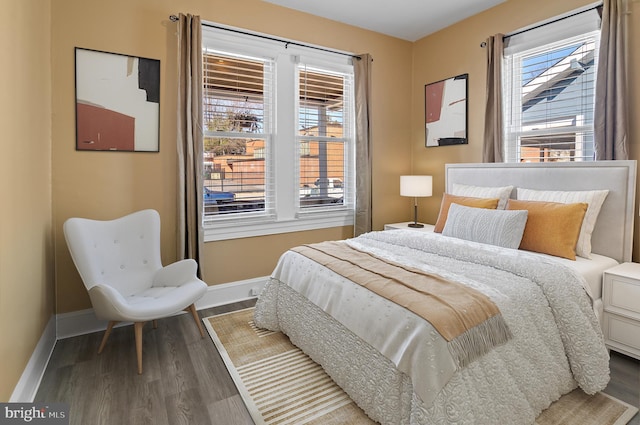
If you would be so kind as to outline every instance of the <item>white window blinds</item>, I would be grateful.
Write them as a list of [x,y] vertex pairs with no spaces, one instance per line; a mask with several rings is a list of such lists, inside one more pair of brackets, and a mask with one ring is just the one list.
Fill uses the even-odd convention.
[[298,132],[297,139],[299,146],[299,188],[300,206],[301,210],[333,207],[344,204],[349,192],[347,175],[350,171],[347,163],[352,144],[351,135],[351,101],[349,94],[352,90],[352,75],[324,70],[301,63],[298,67],[298,117],[297,124]]
[[273,189],[273,180],[267,166],[270,135],[272,131],[271,119],[273,64],[270,60],[247,57],[205,49],[203,60],[203,81],[204,87],[203,104],[205,129],[204,150],[204,187],[205,217],[235,214],[259,213],[264,214],[269,212],[268,200]]
[[593,159],[593,121],[595,82],[599,37],[597,11],[591,10],[522,32],[509,38],[505,45],[503,88],[505,112],[505,157],[507,162],[578,161]]

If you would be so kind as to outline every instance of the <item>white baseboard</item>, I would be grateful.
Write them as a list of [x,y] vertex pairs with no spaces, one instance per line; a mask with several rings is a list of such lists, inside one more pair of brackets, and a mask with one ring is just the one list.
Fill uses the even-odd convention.
[[56,343],[56,318],[52,315],[46,326],[33,353],[11,395],[9,402],[16,402],[31,403],[34,399],[45,371],[47,365]]
[[[196,302],[196,308],[199,310],[227,304],[257,297],[270,277],[266,276],[224,284],[209,286],[204,296]],[[58,314],[56,318],[57,322],[57,339],[63,339],[71,337],[105,330],[108,322],[96,319],[92,308],[68,313]],[[118,326],[128,325],[123,323]]]
[[57,321],[57,339],[64,339],[76,336],[105,330],[108,322],[97,319],[92,308],[89,309],[81,310],[56,315]]
[[270,276],[261,277],[229,283],[209,286],[207,291],[203,297],[196,303],[196,308],[199,310],[227,304],[257,297],[262,291]]

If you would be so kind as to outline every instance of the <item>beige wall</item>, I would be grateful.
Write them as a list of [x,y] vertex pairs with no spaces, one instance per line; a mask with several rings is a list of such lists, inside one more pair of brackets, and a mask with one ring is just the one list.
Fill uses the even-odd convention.
[[54,312],[54,297],[51,186],[51,142],[50,13],[51,2],[47,0],[29,0],[13,1],[1,0],[2,10],[6,18],[0,26],[0,51],[4,60],[0,70],[0,126],[2,130],[0,164],[0,393],[0,401],[8,401],[44,329]]
[[[434,174],[434,197],[420,201],[420,216],[433,223],[437,217],[444,185],[444,163],[482,162],[482,144],[483,138],[486,77],[486,50],[479,46],[489,36],[498,33],[505,34],[585,5],[592,4],[591,0],[536,1],[524,0],[510,0],[500,5],[416,42],[413,51],[412,117],[411,124],[412,169],[414,173]],[[469,73],[469,144],[460,146],[424,148],[424,84],[463,73]],[[630,4],[637,10],[630,15],[629,30],[629,65],[631,106],[630,151],[631,159],[640,159],[640,151],[637,147],[637,140],[640,135],[640,122],[637,118],[640,113],[640,84],[634,76],[640,72],[640,2],[630,0]],[[634,258],[638,258],[637,238]]]
[[[358,53],[371,53],[374,59],[373,73],[374,203],[374,226],[380,230],[385,222],[407,219],[410,203],[398,195],[398,175],[410,171],[409,127],[405,125],[411,110],[411,43],[278,7],[259,0],[184,0],[178,3],[167,0],[88,0],[56,0],[52,6],[53,111],[53,198],[56,258],[57,312],[64,313],[90,307],[89,300],[69,256],[61,231],[62,222],[73,215],[107,219],[143,208],[155,208],[162,214],[162,258],[165,263],[175,259],[176,184],[175,111],[176,94],[175,37],[176,24],[168,20],[170,14],[191,13],[208,20],[305,42]],[[86,48],[161,59],[161,105],[160,153],[75,152],[74,77],[74,50],[75,46]],[[205,281],[210,285],[269,275],[280,254],[296,244],[351,236],[351,228],[336,228],[323,231],[302,232],[205,244],[203,266]]]

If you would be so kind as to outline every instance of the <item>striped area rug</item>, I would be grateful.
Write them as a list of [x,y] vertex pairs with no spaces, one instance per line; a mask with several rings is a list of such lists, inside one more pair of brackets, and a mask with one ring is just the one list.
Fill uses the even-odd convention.
[[329,425],[348,424],[374,424],[337,384],[327,375],[321,367],[290,342],[286,336],[279,332],[266,331],[256,328],[253,322],[253,308],[214,316],[203,320],[231,375],[253,419],[256,424],[300,425],[305,424]]
[[[260,329],[253,324],[253,307],[203,319],[211,337],[222,357],[256,425],[271,424],[319,425],[374,424],[355,404],[341,388],[334,383],[324,370],[290,342],[286,336],[279,332],[273,332]],[[574,390],[553,404],[537,418],[536,425],[625,425],[639,409],[601,393],[589,397],[580,390]]]

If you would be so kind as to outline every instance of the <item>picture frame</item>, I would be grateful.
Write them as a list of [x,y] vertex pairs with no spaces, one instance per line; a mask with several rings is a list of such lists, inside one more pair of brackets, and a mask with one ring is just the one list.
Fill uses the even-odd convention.
[[160,84],[160,60],[75,47],[76,150],[81,151],[159,152]]
[[425,147],[459,145],[468,143],[467,133],[468,121],[468,74],[462,74],[425,85]]

